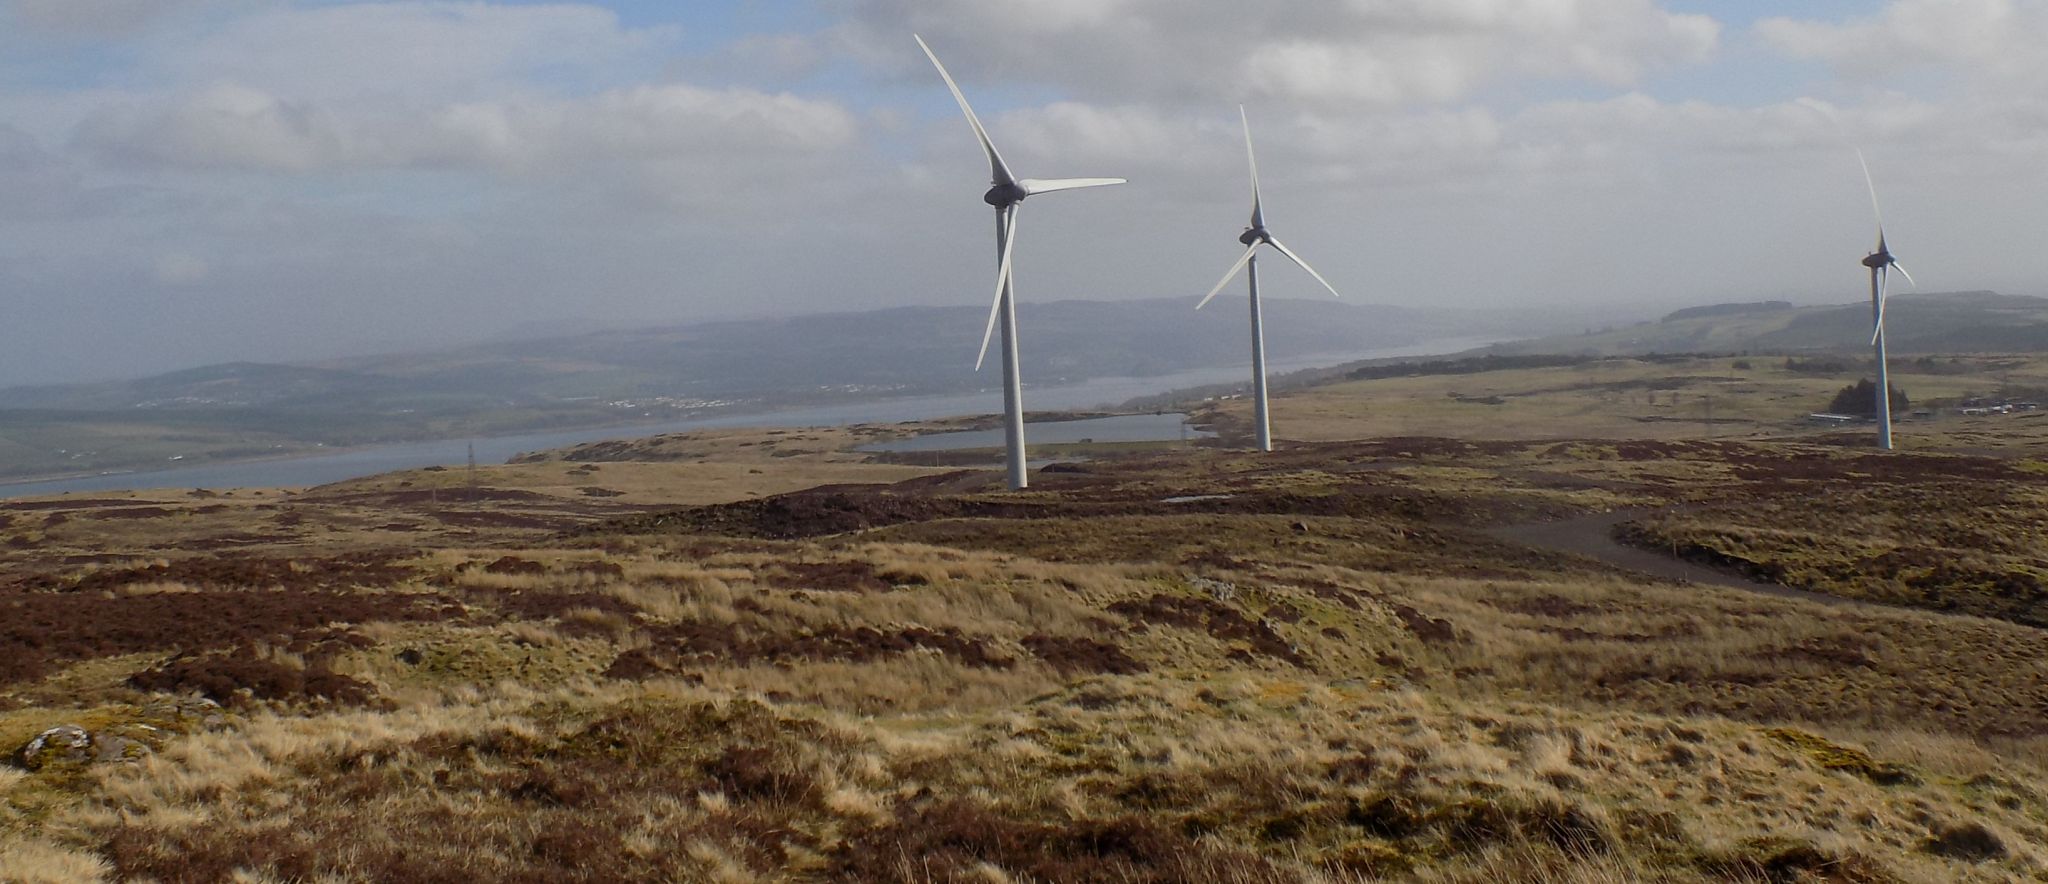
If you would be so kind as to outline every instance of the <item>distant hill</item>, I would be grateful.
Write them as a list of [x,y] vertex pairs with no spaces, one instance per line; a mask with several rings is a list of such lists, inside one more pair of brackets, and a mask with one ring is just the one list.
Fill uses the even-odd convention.
[[[1656,322],[1520,341],[1493,348],[1499,353],[1575,353],[1597,355],[1698,352],[1863,352],[1869,345],[1871,319],[1869,303],[1800,307],[1765,302],[1713,306],[1677,311]],[[1887,324],[1889,350],[1899,354],[2031,352],[2048,351],[2048,298],[2005,295],[1992,292],[1896,295],[1889,300]]]
[[214,408],[262,408],[297,402],[323,402],[338,405],[350,401],[360,401],[397,392],[399,385],[389,378],[363,372],[320,367],[238,362],[178,371],[136,380],[95,384],[19,387],[0,390],[0,408],[72,410],[125,409],[154,410],[160,409],[199,410]]
[[[667,397],[805,399],[821,393],[925,394],[976,390],[998,383],[988,368],[976,374],[971,367],[987,313],[980,307],[913,307],[866,312],[741,321],[492,342],[443,351],[370,357],[297,365],[231,363],[112,383],[0,389],[0,408],[194,410],[239,409],[392,411],[429,406],[490,408],[588,400]],[[1020,306],[1023,369],[1030,383],[1042,385],[1112,376],[1149,376],[1244,360],[1247,347],[1241,308],[1194,311],[1184,299],[1116,302],[1067,301]],[[1269,308],[1268,341],[1277,352],[1342,354],[1436,338],[1468,336],[1524,327],[1523,318],[1305,300],[1276,302]]]
[[[111,383],[0,389],[0,477],[140,467],[262,453],[283,455],[316,447],[491,434],[574,425],[593,425],[883,397],[971,392],[1000,384],[996,362],[976,374],[972,363],[988,313],[982,306],[909,308],[492,341],[448,350],[290,365],[230,363]],[[1106,377],[1153,376],[1248,361],[1247,324],[1241,305],[1222,303],[1198,313],[1186,299],[1111,302],[1068,301],[1020,305],[1022,367],[1028,384],[1049,385]],[[1269,304],[1267,334],[1273,352],[1294,356],[1331,353],[1334,362],[1360,351],[1451,338],[1563,331],[1571,319],[1535,313],[1488,313],[1285,300]]]

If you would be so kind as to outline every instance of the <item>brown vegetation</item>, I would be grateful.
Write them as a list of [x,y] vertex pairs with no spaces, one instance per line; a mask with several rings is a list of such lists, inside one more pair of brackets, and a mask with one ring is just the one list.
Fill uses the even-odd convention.
[[[83,566],[83,540],[7,552],[18,567],[0,607],[0,749],[64,722],[114,734],[156,695],[205,694],[239,714],[216,728],[174,728],[124,761],[46,772],[0,767],[0,879],[306,880],[1461,881],[2000,881],[2048,877],[2048,698],[2026,576],[2040,573],[2040,474],[2009,460],[1927,452],[1885,458],[1836,446],[1753,442],[1395,438],[1291,447],[1268,458],[1217,449],[1136,453],[1044,475],[1029,494],[1001,494],[981,472],[645,509],[646,498],[581,494],[635,470],[593,450],[520,468],[566,470],[560,496],[483,495],[462,504],[554,521],[556,534],[483,523],[446,535],[448,497],[333,490],[294,502],[290,527],[256,504],[195,519],[255,519],[290,536],[229,553],[100,546]],[[1786,583],[1890,604],[1836,605],[1655,579],[1589,557],[1520,545],[1501,527],[1623,509],[1646,511],[1629,536]],[[92,507],[22,508],[2,531],[131,531],[145,520],[44,519]],[[429,524],[406,547],[388,542],[392,524]]]
[[0,653],[0,687],[36,679],[67,663],[147,651],[204,651],[262,640],[288,645],[303,632],[334,623],[434,620],[460,615],[460,609],[443,600],[410,594],[189,590],[140,595],[29,593],[0,594]]

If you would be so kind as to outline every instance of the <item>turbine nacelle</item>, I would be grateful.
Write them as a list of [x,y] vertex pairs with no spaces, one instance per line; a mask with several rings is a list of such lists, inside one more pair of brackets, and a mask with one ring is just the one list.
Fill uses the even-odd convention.
[[[1882,211],[1877,192],[1867,161],[1859,148],[1856,153],[1866,181],[1876,223],[1876,250],[1861,261],[1862,265],[1874,271],[1895,269],[1917,288],[1917,283],[1906,269],[1889,251]],[[1881,330],[1883,291],[1878,296],[1880,304],[1879,325]]]
[[1253,149],[1248,119],[1240,105],[1240,116],[1244,128],[1248,163],[1251,175],[1253,204],[1251,222],[1238,239],[1247,249],[1215,287],[1197,303],[1196,310],[1201,309],[1217,296],[1233,279],[1249,265],[1260,247],[1268,245],[1308,273],[1334,296],[1338,294],[1334,287],[1301,257],[1272,235],[1265,224],[1255,153]]
[[1003,209],[1020,203],[1030,195],[1030,191],[1015,182],[994,184],[983,196],[983,201],[994,208]]
[[[1018,207],[1029,195],[1124,184],[1125,178],[1034,179],[1017,177],[1003,158],[962,92],[942,63],[921,36],[912,35],[939,74],[970,125],[989,163],[991,186],[983,195],[983,201],[999,212],[999,262],[995,297],[976,364],[978,371],[986,358],[990,343],[1010,290]],[[1006,376],[1014,373],[1014,367],[1006,359]],[[1014,387],[1014,376],[1005,382]],[[1006,341],[1014,335],[1006,331]],[[1012,343],[1005,350],[1015,350]]]

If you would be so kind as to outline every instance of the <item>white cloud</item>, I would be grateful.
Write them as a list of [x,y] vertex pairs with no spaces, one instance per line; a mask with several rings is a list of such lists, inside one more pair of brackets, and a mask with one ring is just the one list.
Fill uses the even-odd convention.
[[789,95],[673,84],[617,90],[577,99],[530,98],[460,103],[426,108],[347,102],[292,101],[246,86],[217,86],[170,102],[104,110],[88,119],[77,132],[78,144],[115,161],[156,166],[289,172],[318,172],[414,168],[481,168],[538,175],[565,174],[607,164],[689,160],[706,163],[705,174],[716,174],[720,161],[754,165],[766,159],[846,149],[858,134],[855,118],[836,104]]
[[[1846,154],[1854,133],[1900,139],[1933,135],[1941,118],[1925,102],[1897,101],[1851,111],[1811,100],[1744,108],[1693,101],[1668,102],[1633,92],[1599,100],[1558,100],[1507,112],[1478,107],[1348,112],[1308,109],[1251,113],[1254,135],[1269,177],[1361,189],[1395,187],[1438,191],[1511,189],[1525,192],[1583,186],[1616,187],[1691,174],[1698,166],[1771,166],[1828,152]],[[995,115],[991,132],[1005,152],[1030,158],[1029,174],[1039,174],[1038,162],[1058,162],[1047,174],[1142,174],[1147,189],[1204,186],[1199,182],[1234,181],[1244,174],[1242,138],[1234,112],[1193,113],[1154,106],[1062,102]],[[964,124],[936,132],[956,160],[973,152]]]
[[192,8],[215,4],[217,0],[0,0],[0,21],[12,21],[27,29],[79,36],[116,36],[134,33]]
[[71,146],[113,171],[132,174],[257,172],[298,178],[411,170],[484,173],[557,187],[556,200],[581,189],[648,206],[734,205],[742,187],[764,188],[763,204],[856,149],[861,132],[858,117],[833,101],[737,86],[716,87],[660,80],[674,50],[674,28],[626,28],[610,10],[584,5],[515,6],[421,1],[264,9],[197,33],[145,40],[142,68],[156,85],[114,100],[100,98],[71,133]]
[[186,287],[205,282],[210,274],[209,264],[203,259],[187,253],[169,253],[158,256],[153,266],[153,277],[159,284],[171,287]]
[[1773,18],[1756,24],[1757,36],[1784,55],[1826,63],[1861,92],[1856,98],[1834,104],[1816,103],[1842,143],[1861,144],[1921,175],[1951,180],[1959,191],[2002,180],[2007,193],[2033,192],[2039,158],[2048,150],[2048,55],[2039,50],[2048,39],[2048,0],[1891,0],[1874,13],[1838,21]]
[[780,33],[748,35],[709,51],[674,61],[668,67],[667,74],[678,79],[722,82],[740,80],[756,83],[777,82],[792,82],[814,74],[830,60],[829,49],[821,39],[809,34]]
[[1651,70],[1705,61],[1716,49],[1720,25],[1706,16],[1670,13],[1650,0],[1331,0],[1301,4],[1248,4],[1228,0],[1075,0],[1047,3],[992,4],[969,0],[845,0],[854,22],[843,34],[851,47],[877,61],[902,57],[908,30],[921,30],[966,74],[1051,82],[1091,100],[1227,101],[1262,98],[1378,104],[1455,101],[1502,80],[1536,77],[1619,85],[1633,82]]
[[62,199],[76,188],[77,176],[56,157],[47,152],[33,137],[0,122],[0,214],[17,215],[39,214],[58,206]]
[[124,198],[107,188],[94,186],[77,163],[48,150],[31,135],[0,121],[0,221],[44,223],[76,221],[115,210]]
[[[1200,294],[1231,259],[1248,204],[1235,101],[1248,100],[1275,227],[1355,299],[1416,304],[1638,302],[1855,292],[1869,217],[1850,144],[1869,147],[1903,251],[1929,285],[1954,288],[2048,279],[2048,265],[2026,224],[2048,197],[2034,167],[2048,149],[2048,90],[2024,87],[2043,0],[1901,0],[1861,20],[1770,24],[1760,31],[1779,52],[1841,65],[1844,81],[1755,88],[1773,72],[1712,67],[1779,63],[1774,57],[1714,61],[1720,26],[1656,0],[1329,0],[1263,5],[1211,0],[822,0],[838,18],[807,34],[757,34],[720,43],[670,28],[628,25],[602,6],[428,2],[267,4],[260,0],[188,0],[197,6],[127,36],[71,88],[0,83],[0,260],[12,297],[85,329],[125,324],[136,359],[281,358],[359,349],[371,340],[430,345],[439,333],[581,314],[629,322],[937,302],[985,304],[991,234],[981,153],[908,34],[920,29],[962,79],[1009,160],[1026,175],[1127,175],[1133,185],[1031,202],[1023,266],[1027,299]],[[1851,66],[1865,40],[1927,72],[1919,81],[1867,80]],[[18,334],[0,352],[26,372],[64,354]]]
[[1759,21],[1755,31],[1765,42],[1792,57],[1822,61],[1860,77],[1875,77],[1906,67],[1958,64],[1968,74],[2038,79],[2048,71],[2039,47],[2048,36],[2048,4],[2037,0],[1894,0],[1876,14],[1837,22],[1780,17]]
[[446,98],[486,96],[552,79],[556,89],[575,89],[580,81],[612,79],[655,71],[677,34],[672,28],[625,28],[611,10],[579,4],[509,5],[433,0],[426,2],[349,3],[307,7],[278,7],[239,17],[194,38],[179,36],[148,62],[158,76],[175,83],[241,83],[298,99],[372,98],[390,100],[430,95]]

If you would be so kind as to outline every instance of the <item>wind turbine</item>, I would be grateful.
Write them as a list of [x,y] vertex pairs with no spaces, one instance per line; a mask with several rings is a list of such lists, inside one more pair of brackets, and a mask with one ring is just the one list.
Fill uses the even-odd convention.
[[1249,248],[1216,286],[1196,306],[1197,311],[1214,299],[1243,269],[1248,272],[1253,361],[1256,437],[1259,450],[1269,452],[1273,449],[1270,426],[1267,374],[1257,262],[1257,251],[1268,244],[1306,271],[1335,296],[1338,291],[1303,259],[1276,238],[1266,229],[1256,163],[1247,116],[1242,104],[1239,109],[1244,130],[1252,184],[1253,205],[1250,225],[1238,239]]
[[1002,328],[1008,486],[1014,491],[1028,487],[1013,283],[1013,257],[1019,204],[1029,196],[1051,192],[1127,183],[1122,178],[1020,179],[1012,173],[952,77],[920,35],[914,37],[938,71],[969,122],[989,161],[992,185],[982,199],[997,212],[997,249],[999,260],[996,293],[976,364],[976,372],[981,369],[999,318]]
[[1872,345],[1875,351],[1876,367],[1876,415],[1879,428],[1879,448],[1890,451],[1893,447],[1892,419],[1889,393],[1885,325],[1889,270],[1896,269],[1917,289],[1917,283],[1889,251],[1876,189],[1866,159],[1859,148],[1857,153],[1871,198],[1877,226],[1877,248],[1861,262],[1870,272],[1873,319]]

